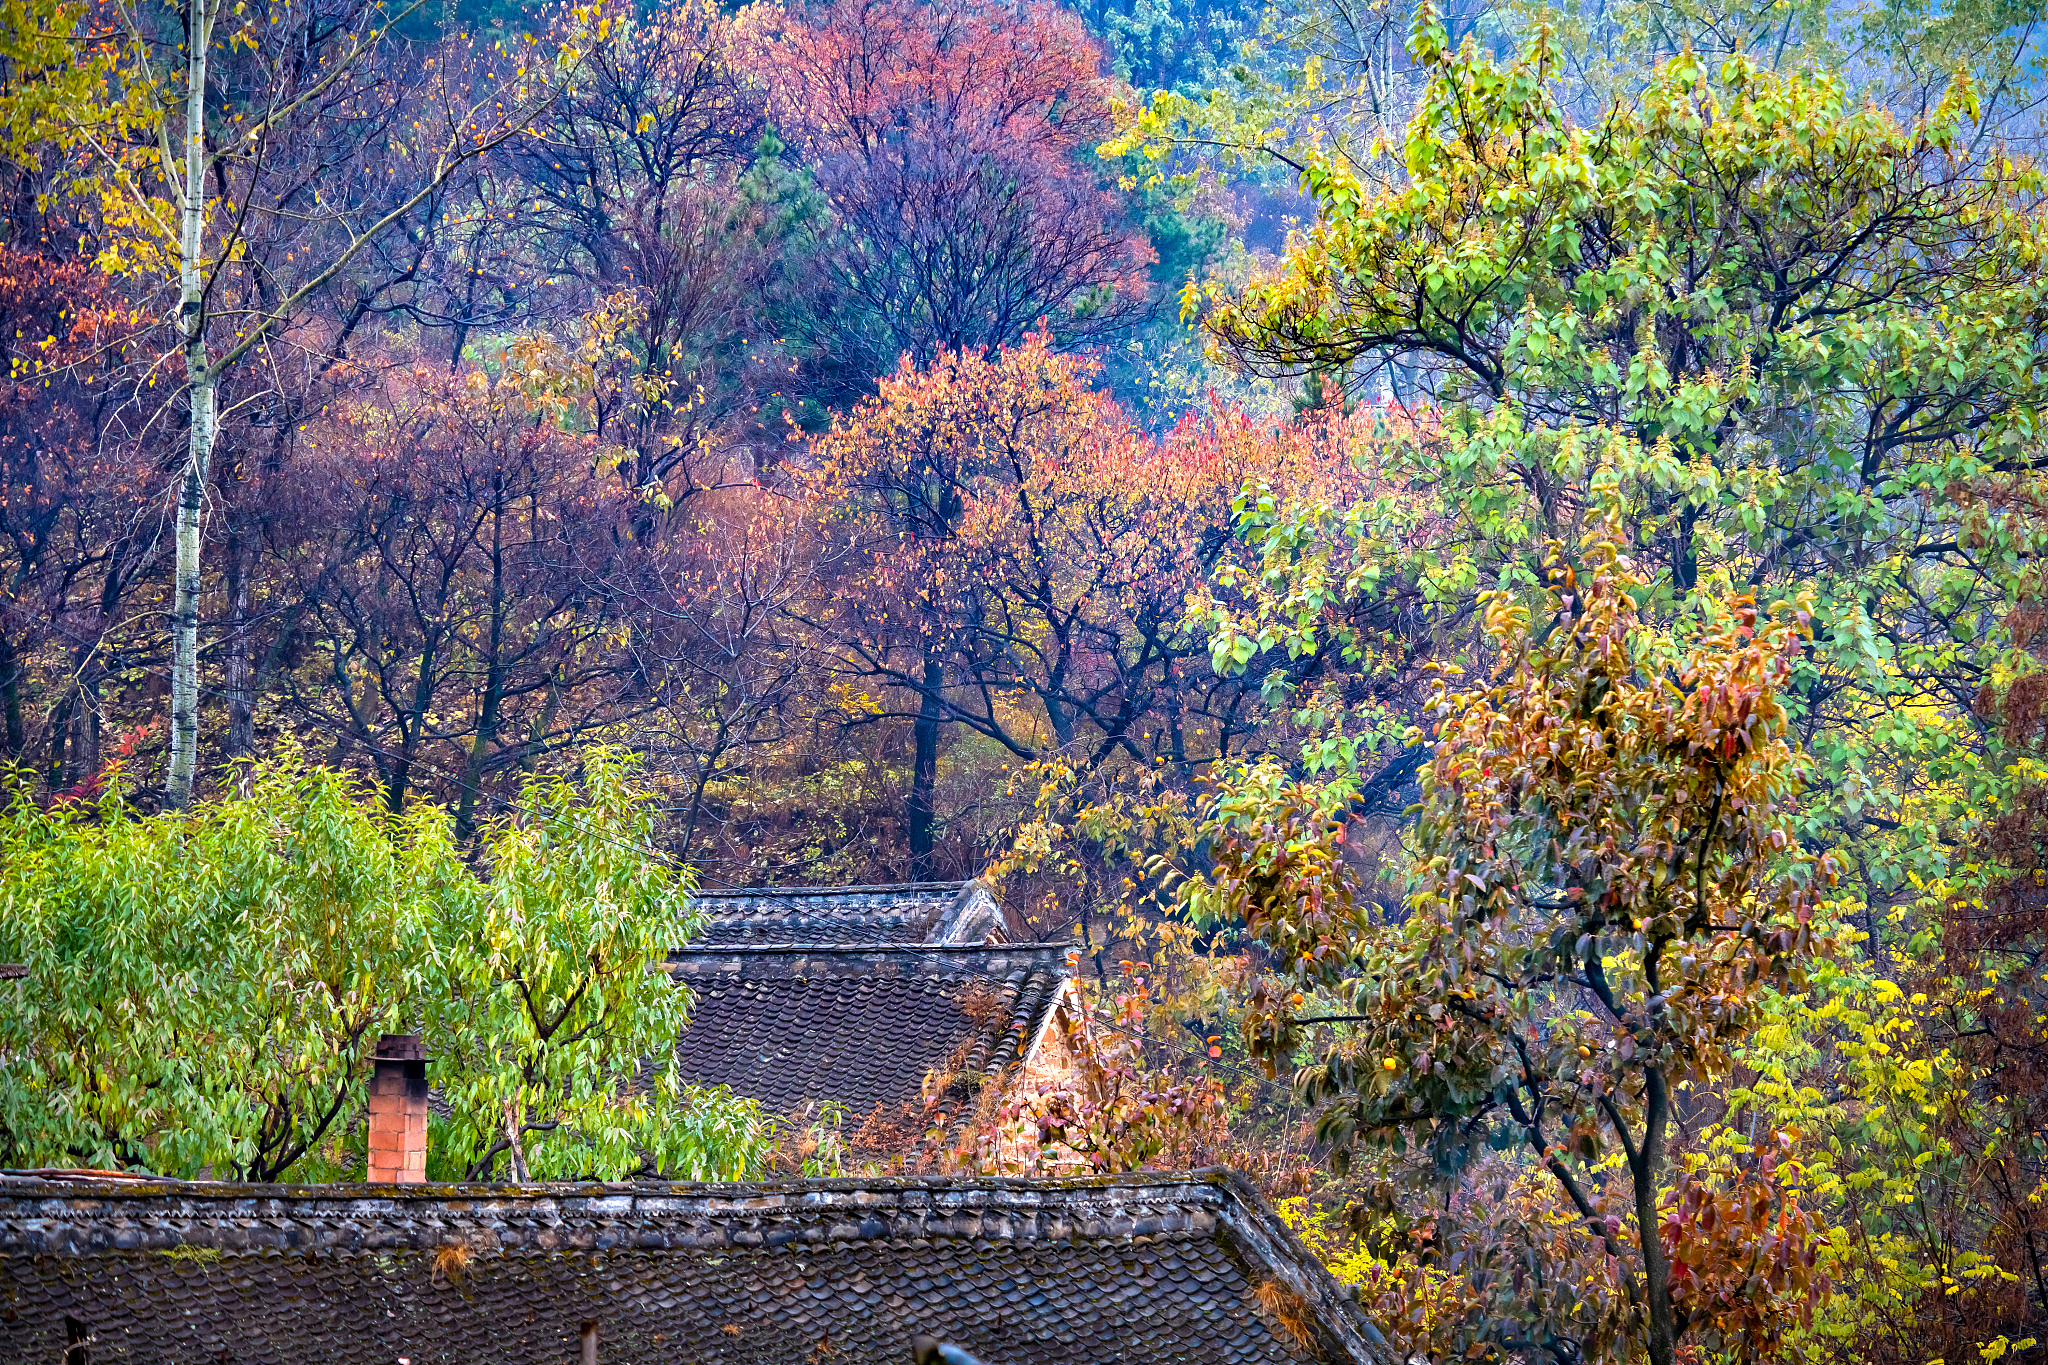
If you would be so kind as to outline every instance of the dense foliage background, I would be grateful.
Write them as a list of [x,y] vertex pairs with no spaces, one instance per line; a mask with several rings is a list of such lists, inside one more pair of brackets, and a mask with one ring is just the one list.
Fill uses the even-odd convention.
[[1079,939],[1090,1007],[1072,1082],[1007,1098],[945,1162],[1011,1171],[1230,1161],[1259,1178],[1404,1351],[1466,1360],[2040,1360],[2047,1339],[2048,717],[2040,7],[2022,3],[1223,4],[922,0],[384,8],[373,0],[27,0],[0,11],[0,757],[10,766],[0,860],[0,1155],[9,1164],[107,1164],[268,1178],[348,1173],[364,1053],[385,1026],[425,1027],[447,1064],[437,1150],[450,1176],[834,1170],[863,1115],[770,1116],[642,1065],[688,1010],[646,967],[689,932],[686,887],[991,878],[1016,937]]

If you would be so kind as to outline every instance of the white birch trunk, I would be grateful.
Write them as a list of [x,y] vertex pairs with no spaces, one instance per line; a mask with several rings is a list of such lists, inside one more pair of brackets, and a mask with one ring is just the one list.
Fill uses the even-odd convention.
[[180,246],[181,290],[178,321],[185,354],[190,422],[187,466],[182,477],[177,509],[175,587],[172,621],[171,748],[165,795],[166,807],[184,810],[192,798],[199,728],[198,621],[200,590],[201,518],[215,433],[217,378],[206,348],[205,269],[206,180],[205,105],[213,0],[191,0],[187,34],[187,82]]

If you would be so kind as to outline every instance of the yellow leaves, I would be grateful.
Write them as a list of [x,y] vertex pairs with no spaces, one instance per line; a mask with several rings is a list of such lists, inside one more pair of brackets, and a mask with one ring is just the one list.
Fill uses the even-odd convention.
[[879,716],[885,713],[883,702],[855,684],[840,682],[831,685],[827,690],[827,696],[833,708],[846,715],[870,715]]
[[168,201],[147,197],[138,192],[146,166],[138,156],[107,171],[106,178],[92,183],[99,202],[102,221],[111,229],[104,236],[94,264],[110,276],[175,278],[178,260],[178,236],[174,208]]

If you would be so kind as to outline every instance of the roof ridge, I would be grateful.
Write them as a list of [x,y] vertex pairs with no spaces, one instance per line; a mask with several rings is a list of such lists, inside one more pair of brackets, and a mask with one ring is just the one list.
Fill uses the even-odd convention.
[[833,886],[778,886],[697,888],[688,893],[692,899],[754,898],[769,898],[785,896],[843,896],[920,892],[956,892],[972,879],[948,882],[898,883]]
[[1078,940],[968,944],[938,944],[895,942],[860,944],[804,943],[770,944],[706,944],[693,942],[670,951],[669,958],[812,953],[827,955],[918,955],[930,957],[975,954],[998,955],[1067,954],[1077,946]]
[[393,1203],[448,1200],[553,1200],[569,1197],[700,1197],[739,1201],[777,1194],[891,1193],[973,1191],[1058,1194],[1116,1190],[1236,1189],[1257,1198],[1255,1189],[1227,1167],[1208,1167],[1182,1171],[1144,1171],[1056,1176],[985,1176],[930,1174],[775,1178],[753,1181],[669,1181],[429,1182],[401,1185],[343,1182],[311,1184],[182,1180],[141,1175],[99,1180],[11,1170],[0,1181],[0,1203],[40,1192],[68,1198],[89,1193],[94,1199],[133,1200],[173,1195],[187,1198],[309,1200],[373,1199]]

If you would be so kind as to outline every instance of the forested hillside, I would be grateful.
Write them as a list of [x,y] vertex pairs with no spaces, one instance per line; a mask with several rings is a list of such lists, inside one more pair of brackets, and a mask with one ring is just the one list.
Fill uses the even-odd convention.
[[336,1169],[364,1041],[407,1010],[457,1037],[458,1176],[817,1170],[835,1138],[668,1079],[609,1106],[682,1009],[641,970],[691,929],[686,888],[989,879],[1016,938],[1078,939],[1098,1048],[1076,1084],[1016,1100],[948,1159],[981,1170],[1227,1163],[1250,1171],[1404,1352],[1436,1360],[1940,1362],[2048,1357],[2048,631],[2048,241],[2038,4],[1419,3],[918,0],[514,6],[497,0],[23,0],[0,14],[0,737],[0,945],[1,1164],[104,1164],[277,1179]]

